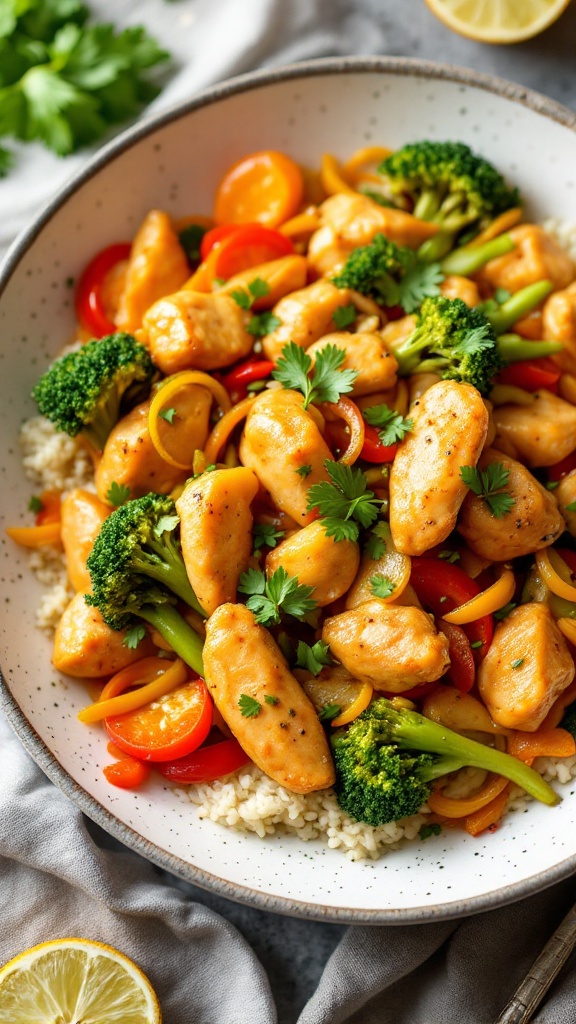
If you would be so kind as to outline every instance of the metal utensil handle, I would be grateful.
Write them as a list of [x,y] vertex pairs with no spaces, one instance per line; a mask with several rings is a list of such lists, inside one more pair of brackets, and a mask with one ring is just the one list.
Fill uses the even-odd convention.
[[528,1024],[576,944],[576,904],[568,913],[536,959],[528,973],[494,1024]]

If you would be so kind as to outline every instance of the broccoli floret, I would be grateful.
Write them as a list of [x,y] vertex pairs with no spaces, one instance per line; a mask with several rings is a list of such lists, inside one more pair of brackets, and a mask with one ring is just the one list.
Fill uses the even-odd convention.
[[495,332],[487,319],[481,312],[470,308],[461,300],[440,296],[426,298],[422,304],[414,331],[394,348],[394,355],[398,362],[400,375],[408,375],[418,372],[437,372],[445,379],[451,379],[472,384],[485,396],[490,392],[492,378],[501,366]]
[[414,204],[413,213],[418,218],[440,224],[447,232],[457,232],[472,225],[481,228],[499,214],[521,203],[517,188],[510,189],[498,171],[485,159],[476,155],[464,143],[422,141],[406,145],[393,153],[380,164],[379,172],[386,177],[393,195],[401,197],[410,196]]
[[196,671],[202,674],[202,640],[186,622],[174,606],[178,597],[199,613],[204,615],[188,579],[177,532],[179,521],[174,502],[170,497],[152,493],[130,501],[116,509],[104,522],[87,561],[93,592],[85,596],[86,602],[99,610],[105,622],[113,629],[122,630],[134,625],[134,617],[140,617],[154,626],[184,660]]
[[549,805],[557,804],[560,798],[538,773],[513,757],[465,737],[430,720],[416,712],[398,706],[385,698],[378,698],[351,725],[336,732],[331,739],[336,771],[336,795],[341,808],[355,819],[375,826],[415,814],[427,799],[434,779],[465,766],[474,766],[496,773],[514,782],[535,798]]
[[432,264],[421,261],[413,250],[393,243],[379,233],[368,245],[356,248],[349,256],[341,271],[332,280],[338,288],[349,288],[369,296],[387,307],[401,305],[405,312],[410,313],[416,310],[425,297],[440,294],[439,285],[444,276],[438,263]]
[[40,411],[62,431],[74,437],[82,433],[97,450],[101,451],[120,414],[120,405],[123,398],[135,402],[145,395],[156,371],[147,349],[129,334],[118,333],[89,342],[81,348],[57,360],[40,379],[32,393]]

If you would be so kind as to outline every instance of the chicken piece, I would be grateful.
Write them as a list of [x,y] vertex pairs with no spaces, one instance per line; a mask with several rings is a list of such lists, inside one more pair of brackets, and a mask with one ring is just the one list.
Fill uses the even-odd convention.
[[465,302],[470,308],[479,305],[480,301],[479,289],[477,284],[469,278],[458,275],[447,275],[444,279],[440,286],[440,290],[441,294],[450,299],[454,299],[458,298]]
[[396,549],[404,554],[419,555],[446,539],[455,525],[458,512],[467,492],[459,472],[463,466],[476,466],[487,436],[488,414],[479,392],[470,385],[446,379],[434,385],[410,409],[413,426],[400,445],[390,472],[390,525]]
[[[332,456],[311,413],[302,407],[304,399],[300,393],[287,389],[262,392],[255,400],[248,414],[239,449],[241,463],[254,471],[260,482],[269,492],[277,508],[291,516],[299,525],[306,525],[316,518],[315,512],[306,512],[309,486],[329,479],[325,464]],[[305,477],[298,472],[304,466],[310,467],[310,472]]]
[[420,221],[407,212],[389,207],[383,207],[361,193],[352,194],[338,193],[325,200],[319,209],[323,224],[311,237],[308,249],[308,261],[313,272],[319,276],[330,274],[340,268],[354,248],[369,244],[377,234],[381,233],[396,244],[416,248],[438,231],[438,226],[430,222]]
[[412,332],[416,326],[416,316],[411,314],[390,322],[384,326],[380,333],[385,346],[393,353],[395,346],[399,346]]
[[[281,651],[267,630],[257,624],[251,611],[242,605],[224,604],[217,609],[206,623],[206,638],[203,654],[206,683],[218,709],[232,732],[248,755],[267,775],[292,792],[306,793],[327,788],[334,783],[334,770],[328,743],[314,707],[289,669]],[[238,703],[244,694],[260,703],[258,713],[251,717],[243,716]],[[271,704],[266,698],[277,698]]]
[[479,469],[485,471],[491,464],[499,463],[509,474],[505,491],[515,501],[511,511],[499,517],[493,515],[487,502],[481,497],[469,491],[461,507],[458,525],[458,530],[472,550],[481,557],[493,561],[505,561],[531,553],[551,544],[560,536],[564,528],[563,520],[557,506],[555,496],[538,482],[524,465],[491,447],[482,452],[478,465]]
[[401,592],[396,599],[394,591],[387,599],[378,598],[373,594],[371,581],[376,577],[383,577],[388,579],[396,589],[400,581],[404,582],[410,576],[411,562],[409,558],[395,550],[391,538],[387,537],[385,541],[385,549],[380,557],[374,558],[370,550],[365,550],[362,556],[358,573],[346,596],[345,607],[348,611],[367,601],[382,600],[386,603],[413,604],[420,608],[419,602],[408,599],[403,601]]
[[115,322],[120,330],[131,332],[141,327],[144,313],[157,300],[178,290],[189,276],[190,271],[185,253],[166,213],[153,209],[147,215],[134,240],[126,271],[125,285],[119,301]]
[[491,645],[478,671],[478,683],[480,694],[494,722],[505,727],[533,733],[540,726],[554,702],[573,680],[575,673],[574,661],[548,607],[537,601],[516,608],[497,626]]
[[321,608],[329,604],[346,593],[355,578],[360,560],[360,552],[358,543],[349,540],[335,541],[333,537],[328,537],[322,522],[313,522],[282,542],[267,555],[265,564],[268,577],[282,565],[290,577],[297,577],[300,584],[315,587],[311,596]]
[[576,281],[564,290],[553,293],[545,303],[542,316],[543,337],[547,340],[561,342],[564,347],[563,351],[556,354],[552,357],[561,370],[576,375]]
[[532,405],[519,405],[507,404],[494,408],[493,417],[496,428],[495,447],[500,448],[527,465],[533,467],[550,466],[566,457],[576,448],[576,407],[547,390],[534,392]]
[[239,575],[247,568],[252,549],[252,531],[253,519],[250,507],[259,487],[257,478],[250,468],[238,467],[204,473],[197,479],[191,479],[176,502],[176,509],[180,518],[182,552],[189,580],[201,606],[209,616],[219,605],[235,600]]
[[339,289],[328,280],[319,280],[313,284],[294,292],[280,300],[273,308],[273,313],[281,322],[279,326],[262,339],[263,350],[267,358],[276,362],[285,346],[291,341],[305,349],[333,329],[335,325],[333,319],[335,310],[351,303],[351,292],[347,289]]
[[358,372],[350,394],[354,397],[370,394],[381,389],[388,390],[396,385],[398,364],[394,356],[389,352],[378,334],[363,332],[354,334],[347,332],[336,332],[326,335],[312,344],[306,352],[315,363],[316,354],[328,345],[332,345],[344,350],[346,354],[340,369],[352,369]]
[[[113,482],[130,488],[130,498],[140,497],[151,491],[162,494],[168,494],[176,484],[184,480],[189,472],[170,465],[158,453],[151,439],[148,426],[148,416],[152,398],[136,407],[116,424],[109,436],[95,474],[96,491],[101,501],[106,501],[110,487]],[[178,395],[178,416],[177,427],[166,426],[166,431],[172,431],[167,442],[174,457],[185,464],[190,461],[190,453],[204,447],[209,431],[209,419],[212,397],[206,388],[193,385],[181,390]]]
[[244,312],[231,296],[214,293],[207,294],[190,290],[182,290],[157,301],[147,311],[143,320],[143,342],[148,345],[153,361],[165,375],[169,375],[185,369],[213,370],[225,367],[248,355],[252,350],[254,339],[246,330]]
[[287,295],[306,286],[307,278],[307,261],[305,256],[293,254],[252,267],[231,277],[215,291],[217,295],[231,295],[234,291],[243,290],[249,294],[249,286],[257,279],[265,282],[269,290],[266,294],[255,299],[250,307],[256,311],[270,308]]
[[91,578],[85,564],[104,520],[110,513],[110,506],[100,501],[95,494],[79,488],[74,488],[67,495],[61,506],[62,541],[66,558],[66,567],[69,580],[74,589],[84,594],[91,591]]
[[53,664],[56,669],[70,676],[81,678],[96,678],[110,676],[136,661],[155,654],[156,648],[152,641],[147,637],[140,641],[136,649],[125,645],[126,633],[112,629],[106,625],[97,609],[87,605],[83,594],[78,592],[66,608],[57,627],[54,639]]
[[556,289],[563,289],[575,279],[576,269],[568,254],[539,225],[523,224],[511,229],[508,233],[515,243],[517,248],[488,262],[476,276],[481,285],[488,285],[494,288],[503,288],[513,293],[528,285],[544,279],[550,280]]
[[422,683],[438,679],[449,667],[448,641],[442,633],[437,633],[429,616],[417,607],[385,604],[375,599],[363,603],[356,608],[326,619],[322,631],[322,639],[330,645],[332,655],[340,661],[355,678],[371,682],[376,689],[400,693]]
[[558,504],[559,510],[564,520],[567,529],[572,536],[576,536],[576,511],[571,510],[568,506],[574,506],[576,509],[576,470],[573,470],[562,479],[554,492],[554,496]]
[[442,379],[440,375],[432,372],[426,372],[413,374],[408,378],[409,396],[409,405],[410,407],[421,398],[427,390]]

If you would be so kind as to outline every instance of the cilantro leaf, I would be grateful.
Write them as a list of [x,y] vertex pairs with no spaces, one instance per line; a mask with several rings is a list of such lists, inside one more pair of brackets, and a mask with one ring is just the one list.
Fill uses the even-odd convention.
[[353,304],[338,306],[333,313],[333,320],[337,328],[341,330],[350,325],[356,320],[357,314],[357,310]]
[[574,501],[564,506],[566,511],[571,512],[576,512],[576,501]]
[[268,579],[263,571],[251,569],[241,574],[238,586],[240,592],[249,595],[246,605],[254,614],[256,621],[264,626],[280,623],[282,613],[301,619],[316,608],[316,601],[312,600],[313,587],[299,584],[297,577],[291,577],[281,565]]
[[267,704],[274,706],[279,703],[279,699],[277,696],[269,694],[265,694],[264,699]]
[[443,560],[451,564],[453,564],[459,561],[461,557],[459,551],[446,549],[441,551],[440,551],[438,555],[439,559]]
[[382,598],[388,598],[396,588],[396,585],[387,577],[380,574],[377,574],[369,579],[370,590],[375,597]]
[[332,665],[333,661],[330,654],[329,644],[319,639],[312,647],[303,641],[298,641],[296,666],[307,670],[315,676],[319,674],[324,666]]
[[512,601],[511,601],[499,609],[494,612],[494,618],[498,621],[502,621],[509,615],[512,610],[517,607],[517,603]]
[[351,392],[358,371],[338,369],[346,358],[346,352],[334,345],[328,344],[318,352],[314,366],[311,359],[300,346],[291,342],[283,348],[272,377],[287,388],[301,391],[304,396],[304,409],[312,402],[337,402],[341,394]]
[[[335,540],[348,539],[357,539],[359,534],[359,526],[368,527],[377,519],[378,509],[381,504],[372,491],[368,489],[366,476],[361,470],[326,459],[325,466],[331,479],[330,483],[325,481],[311,486],[308,490],[307,511],[318,509],[328,536],[334,536]],[[344,532],[340,521],[354,520],[344,524],[349,528]]]
[[378,560],[386,553],[389,527],[384,523],[379,523],[373,529],[370,534],[365,550],[374,561]]
[[302,465],[295,470],[296,473],[304,479],[309,476],[312,471],[311,465]]
[[255,552],[265,546],[271,548],[275,548],[278,540],[284,538],[285,532],[280,530],[276,530],[273,525],[265,524],[256,524],[253,529],[253,545]]
[[161,418],[168,422],[171,426],[173,423],[173,421],[176,415],[176,409],[173,407],[161,410],[158,414]]
[[248,310],[250,309],[253,301],[250,296],[249,293],[242,288],[238,288],[230,292],[230,296],[241,309]]
[[486,501],[494,517],[499,518],[510,512],[515,503],[515,499],[510,496],[504,489],[508,483],[509,471],[500,462],[490,463],[485,471],[469,466],[460,467],[460,477],[472,492]]
[[106,494],[106,498],[112,506],[118,507],[130,499],[130,488],[126,486],[113,481],[110,486]]
[[246,331],[256,337],[262,337],[270,333],[280,326],[281,321],[276,315],[269,311],[256,315],[252,316],[246,327]]
[[33,495],[30,499],[28,505],[28,509],[33,513],[37,514],[43,510],[44,506],[42,500],[37,496]]
[[367,423],[380,429],[379,438],[383,445],[389,446],[404,439],[405,434],[413,428],[413,420],[409,418],[405,419],[402,415],[383,403],[363,410],[363,417]]
[[130,649],[136,649],[141,641],[143,640],[146,634],[145,626],[138,624],[128,630],[123,641],[124,646]]
[[247,694],[241,694],[238,703],[242,716],[249,718],[256,717],[260,712],[262,707],[258,700]]
[[433,835],[439,835],[442,831],[442,827],[440,823],[432,823],[430,824],[426,824],[421,826],[418,833],[421,840],[425,840]]
[[270,286],[264,279],[257,277],[248,284],[248,289],[253,300],[267,296],[270,292]]
[[400,279],[398,286],[398,303],[406,313],[413,313],[419,308],[425,298],[440,295],[439,285],[445,278],[439,263],[427,263],[417,260],[413,265],[409,267]]
[[322,708],[318,714],[319,721],[329,721],[337,717],[341,712],[341,705],[334,703],[329,703]]
[[192,265],[199,263],[201,259],[200,247],[202,240],[208,229],[200,224],[190,224],[181,230],[178,235],[179,241],[185,253],[189,263]]

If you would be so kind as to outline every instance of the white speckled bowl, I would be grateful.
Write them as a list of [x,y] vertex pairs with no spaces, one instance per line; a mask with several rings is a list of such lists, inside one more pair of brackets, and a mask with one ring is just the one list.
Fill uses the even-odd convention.
[[[29,228],[11,251],[0,284],[0,425],[3,448],[0,482],[4,520],[14,524],[22,518],[30,492],[19,462],[17,435],[22,419],[35,412],[28,395],[38,375],[71,331],[74,316],[66,283],[103,245],[131,236],[149,207],[162,207],[175,214],[210,211],[215,181],[234,158],[263,147],[284,149],[298,160],[313,166],[325,150],[344,156],[360,145],[379,143],[393,146],[423,137],[467,141],[521,188],[533,217],[561,216],[576,223],[576,114],[519,87],[471,72],[406,59],[352,58],[316,62],[237,79],[134,129],[106,147]],[[533,803],[526,814],[510,815],[496,833],[477,840],[450,832],[387,854],[378,862],[350,863],[340,851],[284,837],[264,841],[197,820],[195,813],[155,776],[140,792],[125,792],[108,786],[100,770],[107,759],[104,731],[86,729],[75,717],[87,697],[83,685],[59,678],[50,665],[50,645],[35,628],[33,610],[41,589],[26,567],[26,555],[2,537],[3,616],[1,625],[4,709],[23,743],[50,778],[95,821],[132,848],[176,874],[235,899],[267,909],[327,920],[379,923],[404,923],[453,917],[509,902],[550,885],[575,870],[576,795],[566,786],[563,803],[553,810]]]

